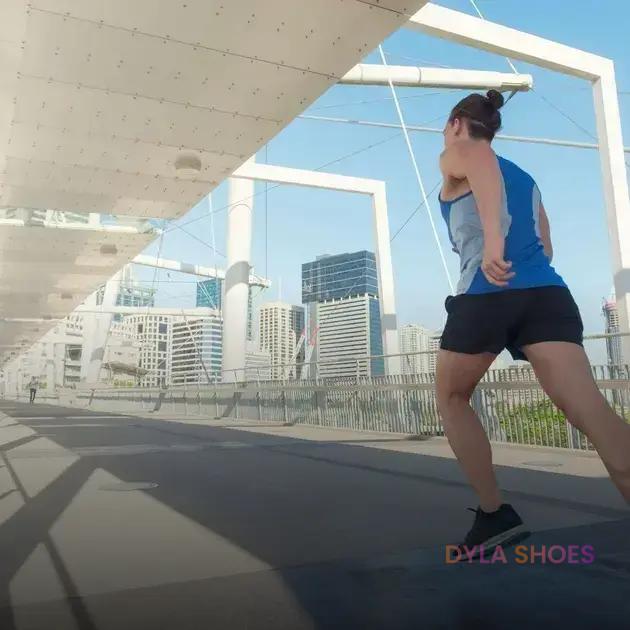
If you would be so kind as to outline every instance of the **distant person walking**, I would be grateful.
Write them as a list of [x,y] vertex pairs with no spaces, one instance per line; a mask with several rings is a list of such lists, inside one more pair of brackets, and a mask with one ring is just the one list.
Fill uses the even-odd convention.
[[39,384],[37,378],[33,375],[31,379],[28,384],[28,385],[30,392],[30,404],[34,403],[36,396],[37,391]]

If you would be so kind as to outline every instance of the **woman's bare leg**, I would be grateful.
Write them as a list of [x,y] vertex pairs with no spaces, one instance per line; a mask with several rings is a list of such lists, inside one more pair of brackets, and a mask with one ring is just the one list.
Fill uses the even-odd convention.
[[543,388],[552,400],[565,414],[570,423],[586,435],[594,446],[602,459],[613,481],[625,499],[630,503],[630,425],[615,413],[599,390],[593,377],[589,361],[583,348],[576,344],[561,342],[543,342],[522,347],[523,351],[532,365]]
[[473,355],[440,350],[437,361],[436,380],[437,400],[445,431],[450,445],[471,484],[479,496],[479,505],[484,512],[493,512],[501,506],[502,500],[493,469],[491,448],[486,432],[470,404],[470,399],[475,388],[497,356],[487,353]]

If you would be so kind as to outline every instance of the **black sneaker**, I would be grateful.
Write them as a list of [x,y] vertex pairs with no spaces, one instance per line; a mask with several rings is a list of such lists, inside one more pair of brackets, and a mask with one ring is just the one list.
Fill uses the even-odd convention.
[[486,552],[500,545],[507,545],[526,537],[530,533],[525,531],[522,519],[510,504],[502,504],[496,512],[487,513],[480,509],[467,508],[476,514],[474,522],[472,527],[466,536],[463,544],[469,551],[475,547],[482,548]]

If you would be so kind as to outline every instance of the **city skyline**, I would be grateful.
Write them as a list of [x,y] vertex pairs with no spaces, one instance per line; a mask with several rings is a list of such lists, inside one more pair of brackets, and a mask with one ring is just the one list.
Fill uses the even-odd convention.
[[[246,371],[250,378],[283,378],[272,364],[300,363],[304,360],[309,338],[313,341],[314,351],[310,357],[312,361],[341,362],[342,368],[319,368],[319,374],[332,376],[375,375],[384,373],[382,365],[373,360],[370,370],[365,362],[357,368],[356,356],[379,355],[380,327],[374,325],[378,311],[376,305],[378,296],[373,253],[365,250],[355,252],[318,255],[314,261],[305,261],[301,266],[303,295],[310,300],[319,297],[326,298],[300,305],[274,300],[262,302],[255,311],[256,315],[274,305],[300,312],[300,317],[290,326],[292,337],[284,340],[282,351],[271,352],[260,341],[260,322],[254,324],[251,289],[249,327],[257,326],[258,333],[248,339]],[[111,382],[154,386],[209,382],[221,373],[221,339],[222,333],[220,309],[203,308],[203,295],[208,299],[208,285],[221,292],[223,281],[219,279],[194,281],[199,311],[207,311],[201,318],[153,315],[155,289],[140,286],[131,265],[124,269],[115,305],[141,307],[144,313],[114,317],[102,370],[109,370]],[[423,357],[407,357],[401,364],[402,373],[434,372],[440,331],[427,329],[422,321],[398,325],[402,353],[427,352]],[[56,349],[55,360],[61,367],[61,385],[72,387],[79,385],[81,314],[74,314],[61,323],[67,340],[61,357]],[[36,373],[45,383],[48,376],[44,355],[37,344],[21,359],[22,371]],[[620,332],[614,291],[601,304],[602,332],[612,334]],[[357,303],[366,304],[368,320],[373,319],[364,332],[354,324],[344,331],[342,306],[350,313],[357,313]],[[321,331],[307,330],[305,315],[321,319],[321,310],[328,311],[324,318],[332,333],[326,340],[326,325],[323,329],[324,351],[320,357],[317,347]],[[620,338],[606,338],[604,342],[607,365],[620,365],[621,347]],[[324,292],[317,297],[313,287],[304,287],[304,277],[313,277],[313,266],[319,264],[330,271],[319,273],[319,289]],[[509,367],[514,362],[503,353],[493,367]],[[302,331],[305,338],[300,353],[294,353]],[[125,364],[127,376],[111,376]],[[173,378],[173,368],[175,364],[183,377]],[[134,360],[137,368],[135,374],[127,368]],[[339,343],[349,335],[355,337],[354,341]],[[357,273],[357,261],[361,261],[365,268]],[[103,288],[97,290],[97,303],[102,296]],[[358,288],[369,292],[363,294],[354,290]],[[417,339],[405,338],[407,332]],[[298,372],[291,370],[293,379]],[[308,312],[314,304],[317,308]]]

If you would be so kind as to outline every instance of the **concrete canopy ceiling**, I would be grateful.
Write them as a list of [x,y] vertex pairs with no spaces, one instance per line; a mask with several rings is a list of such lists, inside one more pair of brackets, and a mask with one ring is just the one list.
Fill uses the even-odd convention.
[[[182,0],[2,0],[0,40],[3,54],[0,120],[0,207],[41,208],[167,218],[179,217],[278,132],[424,3],[420,0]],[[175,161],[182,154],[195,154],[201,161],[201,171],[192,178],[176,176]]]
[[[24,208],[172,219],[184,214],[315,100],[385,38],[425,4],[424,0],[4,0],[0,4],[0,209]],[[148,244],[151,234],[127,234],[96,230],[59,230],[0,222],[0,318],[61,318]],[[32,343],[51,327],[0,320],[0,358],[17,339]],[[174,163],[183,156],[200,160],[198,174],[179,176]],[[101,248],[105,243],[116,244],[117,255],[104,257]]]

